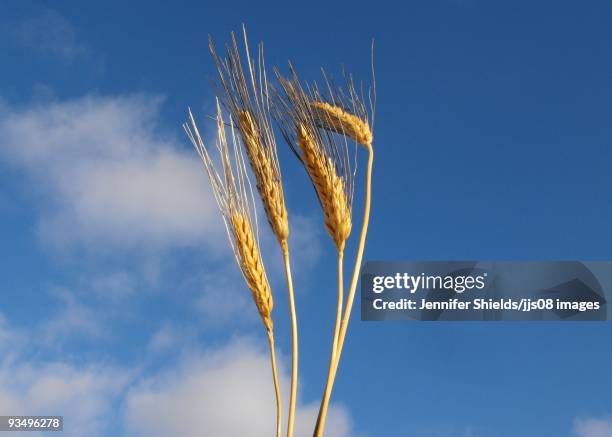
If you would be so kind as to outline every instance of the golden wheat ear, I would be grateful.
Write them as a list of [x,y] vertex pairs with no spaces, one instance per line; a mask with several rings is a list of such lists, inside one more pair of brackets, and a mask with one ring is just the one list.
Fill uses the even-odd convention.
[[352,228],[351,209],[345,188],[345,179],[338,175],[332,158],[321,152],[322,148],[317,145],[315,138],[305,125],[298,125],[296,143],[301,153],[302,161],[310,177],[319,198],[324,214],[324,225],[339,251],[343,250]]
[[188,136],[201,157],[203,163],[225,224],[230,244],[240,269],[251,292],[266,329],[271,331],[273,327],[271,317],[273,302],[271,290],[266,274],[259,247],[256,229],[256,213],[250,185],[238,139],[232,133],[230,142],[227,137],[220,107],[218,107],[217,119],[218,124],[217,148],[220,158],[222,171],[218,171],[211,156],[202,139],[193,116],[190,111],[190,124],[184,126]]
[[348,136],[360,144],[366,146],[371,146],[373,139],[373,134],[366,120],[362,119],[339,106],[334,105],[323,101],[313,101],[311,105],[316,118],[316,122],[318,126],[324,129]]
[[239,141],[233,132],[233,123],[230,116],[230,142],[227,136],[221,109],[217,102],[217,150],[220,157],[220,170],[218,169],[202,139],[193,115],[189,110],[189,122],[184,124],[184,129],[203,162],[215,198],[224,221],[230,245],[240,270],[251,293],[268,335],[277,405],[277,437],[280,437],[281,427],[281,401],[274,342],[274,330],[272,318],[273,302],[272,293],[262,258],[258,238],[256,214],[254,199]]
[[294,69],[290,66],[291,74],[289,78],[284,77],[276,70],[277,77],[280,89],[273,89],[275,105],[274,114],[283,136],[303,165],[314,187],[324,215],[324,221],[326,229],[332,238],[338,251],[342,251],[350,234],[352,225],[351,221],[354,180],[346,139],[320,129],[317,120],[318,116],[311,105],[313,94],[303,88]]
[[315,122],[320,128],[344,135],[367,148],[371,147],[373,140],[373,127],[375,111],[375,102],[376,98],[374,70],[372,70],[373,85],[368,92],[369,108],[366,106],[363,85],[360,88],[362,92],[357,91],[352,75],[347,76],[343,73],[343,86],[336,86],[323,69],[324,92],[321,92],[316,82],[312,86],[311,105]]
[[245,29],[244,40],[246,63],[243,62],[235,35],[231,35],[231,45],[226,45],[226,54],[223,59],[218,56],[212,41],[208,44],[218,70],[219,80],[219,97],[235,122],[235,126],[239,132],[252,170],[255,177],[256,187],[260,195],[268,221],[275,236],[281,244],[288,239],[289,231],[288,217],[283,190],[281,174],[274,131],[271,124],[264,56],[262,45],[259,48],[257,65],[253,61],[250,54]]

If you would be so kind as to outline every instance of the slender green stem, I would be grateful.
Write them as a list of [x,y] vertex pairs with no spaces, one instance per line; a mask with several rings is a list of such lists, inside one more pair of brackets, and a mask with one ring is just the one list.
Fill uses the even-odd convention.
[[334,367],[335,367],[338,344],[343,304],[344,291],[343,290],[343,249],[338,250],[338,284],[337,307],[332,347],[328,372],[324,393],[322,399],[315,429],[315,436],[320,437],[323,432],[332,391],[333,385]]
[[274,336],[272,331],[268,331],[268,337],[270,352],[272,369],[274,384],[276,399],[277,412],[276,429],[276,436],[279,437],[281,436],[281,419],[282,405],[280,389],[277,368],[275,350]]
[[368,148],[369,155],[366,176],[366,183],[364,207],[361,232],[351,281],[348,292],[346,305],[345,305],[341,323],[337,346],[333,355],[334,357],[330,366],[326,388],[326,394],[329,390],[329,397],[325,406],[322,402],[318,417],[314,435],[317,437],[321,437],[323,433],[329,400],[337,372],[339,364],[350,317],[361,266],[369,222],[371,197],[371,185],[373,162],[373,150],[370,144]]
[[281,242],[283,254],[289,299],[292,340],[292,362],[291,385],[290,399],[288,420],[287,429],[287,437],[292,437],[294,426],[298,377],[298,342],[297,319],[293,286],[290,264],[290,260],[288,244],[286,240]]

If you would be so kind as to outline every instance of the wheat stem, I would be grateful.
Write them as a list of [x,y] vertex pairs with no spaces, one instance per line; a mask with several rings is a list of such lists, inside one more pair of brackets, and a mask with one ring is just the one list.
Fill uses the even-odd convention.
[[341,354],[348,327],[349,320],[354,299],[358,280],[361,269],[361,264],[365,247],[370,215],[371,195],[371,185],[374,154],[372,145],[368,145],[368,161],[366,174],[364,207],[360,237],[352,276],[350,286],[348,292],[347,303],[344,311],[340,333],[337,353],[336,368],[340,359]]
[[274,384],[276,399],[277,412],[276,429],[276,436],[279,437],[281,436],[281,399],[280,388],[277,369],[275,350],[275,345],[273,331],[268,331],[268,337],[272,369]]
[[293,433],[295,414],[297,392],[298,374],[298,342],[297,319],[291,270],[289,249],[287,240],[283,240],[281,244],[283,255],[289,300],[292,340],[292,365],[291,382],[290,399],[287,429],[287,437],[292,437]]
[[336,361],[339,335],[340,329],[344,295],[343,286],[343,250],[338,251],[338,285],[337,308],[332,346],[332,350],[324,393],[321,403],[316,425],[315,430],[315,437],[321,437],[323,432],[334,382],[335,372],[335,365]]
[[332,356],[335,358],[337,351],[339,334],[340,330],[341,317],[343,305],[344,290],[343,265],[343,259],[344,251],[340,250],[338,253],[338,267],[337,265],[338,273],[338,283],[337,306],[336,319],[334,329],[334,334],[332,346]]
[[[326,385],[326,394],[329,389],[330,397],[340,360],[353,303],[361,266],[369,222],[371,198],[371,181],[374,155],[372,146],[367,144],[368,154],[369,152],[366,176],[366,181],[364,207],[361,232],[354,265],[353,273],[347,296],[347,301],[344,310],[339,334],[337,347],[330,368],[328,376],[328,383],[329,388]],[[322,402],[315,430],[315,436],[319,437],[323,435],[324,428],[329,399],[328,398],[326,406]]]

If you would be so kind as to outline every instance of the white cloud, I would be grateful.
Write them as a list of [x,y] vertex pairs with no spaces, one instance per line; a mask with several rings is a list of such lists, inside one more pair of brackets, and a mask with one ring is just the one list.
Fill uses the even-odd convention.
[[[276,411],[268,351],[262,346],[257,348],[251,339],[235,339],[226,345],[204,351],[192,348],[194,343],[184,341],[185,331],[168,323],[152,337],[150,344],[153,350],[176,357],[163,372],[158,369],[144,379],[137,377],[150,363],[147,356],[130,367],[121,367],[79,360],[74,362],[67,357],[51,357],[41,362],[33,330],[23,331],[12,329],[0,312],[0,410],[3,414],[26,415],[63,415],[65,419],[64,435],[71,437],[116,435],[158,437],[178,434],[184,437],[207,435],[231,437],[268,437],[274,433]],[[348,411],[343,407],[332,403],[326,429],[326,437],[346,437],[355,435]],[[310,437],[318,410],[318,401],[306,404],[298,401],[296,419],[295,437]],[[286,420],[289,382],[288,370],[283,356],[279,355],[279,375],[284,394],[284,415]]]
[[199,245],[203,242],[219,241],[221,224],[203,171],[195,153],[180,144],[176,139],[164,137],[157,127],[161,99],[152,96],[134,95],[115,97],[84,97],[69,101],[55,102],[24,109],[0,105],[0,156],[27,174],[36,185],[42,208],[39,228],[45,238],[57,244],[96,242],[114,246],[129,247],[147,245]]
[[612,419],[593,418],[575,419],[574,426],[574,434],[578,437],[612,437]]
[[251,293],[240,273],[237,265],[229,265],[225,271],[220,269],[216,274],[206,274],[201,280],[202,284],[200,292],[193,307],[203,315],[203,322],[212,325],[220,326],[228,324],[235,326],[240,326],[245,323],[260,322]]
[[[290,229],[289,244],[293,279],[308,277],[310,272],[315,266],[321,254],[321,231],[323,227],[323,223],[317,215],[320,211],[316,211],[315,217],[289,213],[289,220]],[[284,263],[281,250],[277,240],[270,230],[263,208],[258,208],[260,232],[260,243],[268,275],[270,279],[278,277],[282,279],[281,286],[285,285]]]
[[183,324],[179,324],[167,322],[163,322],[159,328],[152,335],[147,346],[147,351],[152,354],[156,354],[160,356],[170,356],[177,359],[179,355],[177,351],[194,347],[198,341],[197,331],[190,326]]
[[8,323],[5,316],[0,312],[0,352],[4,352],[4,357],[5,359],[7,354],[12,355],[20,351],[24,339],[22,335],[11,328]]
[[14,28],[14,34],[19,42],[23,45],[31,49],[51,54],[67,61],[71,61],[75,59],[86,55],[88,52],[84,44],[78,41],[76,35],[76,31],[71,22],[58,12],[50,9],[43,9],[35,15],[17,24]]
[[[307,276],[320,257],[322,249],[321,244],[321,231],[323,229],[323,220],[322,215],[314,218],[293,214],[290,218],[291,220],[290,247],[292,259],[298,261],[299,259],[299,269],[294,273],[299,276],[302,275]],[[320,212],[316,211],[317,215]]]
[[38,362],[25,359],[32,344],[28,342],[32,335],[10,329],[4,317],[0,313],[0,410],[2,414],[19,415],[63,415],[65,420],[64,435],[72,437],[109,435],[105,432],[113,422],[114,406],[130,378],[128,372],[103,365],[88,365],[78,366],[62,361]]
[[[126,398],[125,421],[127,434],[133,436],[163,437],[170,435],[180,435],[186,437],[204,435],[234,437],[244,436],[259,437],[274,435],[275,423],[275,404],[269,359],[267,353],[257,348],[247,341],[235,341],[224,348],[186,359],[179,368],[143,381],[129,391]],[[333,404],[325,434],[330,437],[345,437],[351,435],[351,425],[347,410]],[[312,429],[318,410],[318,403],[298,405],[295,437],[304,437],[312,435]],[[287,372],[281,367],[281,385],[286,388],[289,382]]]
[[136,286],[136,280],[134,276],[125,271],[112,271],[105,274],[93,277],[89,281],[92,289],[96,295],[108,300],[115,301],[123,299],[134,294]]
[[53,313],[36,327],[40,332],[37,337],[43,347],[56,347],[66,340],[74,338],[104,338],[110,334],[108,327],[104,323],[103,316],[93,308],[85,305],[79,301],[73,292],[63,287],[52,287],[50,290],[50,295],[57,300],[57,311]]
[[78,368],[68,364],[58,363],[32,365],[25,363],[4,363],[0,366],[0,411],[13,415],[63,415],[65,420],[64,433],[69,436],[80,437],[86,435],[103,435],[112,415],[112,400],[119,395],[125,383],[126,375],[120,372],[97,366]]

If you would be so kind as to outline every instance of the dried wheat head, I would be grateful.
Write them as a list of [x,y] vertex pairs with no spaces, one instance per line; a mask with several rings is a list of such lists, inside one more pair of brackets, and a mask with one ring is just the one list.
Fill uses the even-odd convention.
[[290,78],[286,78],[277,73],[277,77],[280,84],[281,91],[275,90],[275,115],[285,138],[304,166],[313,184],[323,211],[325,227],[339,250],[343,250],[350,233],[352,224],[351,219],[354,175],[351,171],[351,167],[346,139],[327,131],[320,131],[316,115],[311,104],[312,98],[302,87],[296,73],[292,68]]
[[324,86],[325,92],[321,92],[316,82],[311,88],[311,106],[315,122],[319,127],[347,136],[363,146],[371,147],[373,139],[373,126],[375,99],[375,86],[369,91],[370,117],[366,108],[364,95],[362,86],[360,94],[356,88],[352,76],[344,77],[344,86],[335,86],[323,70]]
[[243,65],[235,36],[232,32],[232,44],[226,46],[226,55],[223,59],[217,55],[212,41],[209,42],[210,51],[215,61],[220,79],[219,96],[232,117],[239,132],[251,167],[255,176],[256,188],[260,195],[268,221],[279,243],[287,240],[289,233],[288,216],[285,204],[280,167],[278,160],[275,135],[271,124],[263,49],[260,45],[257,67],[253,63],[250,55],[245,30],[244,41],[246,56],[246,69]]
[[236,260],[255,301],[258,311],[267,330],[271,332],[273,328],[271,315],[273,307],[272,293],[261,256],[257,234],[257,225],[254,199],[240,145],[240,140],[234,135],[231,117],[230,122],[231,142],[227,139],[221,109],[218,103],[217,108],[217,124],[218,132],[216,144],[220,156],[221,170],[219,171],[202,139],[191,111],[189,111],[189,123],[184,123],[184,129],[203,162],[216,200],[222,215],[226,228],[228,238]]

